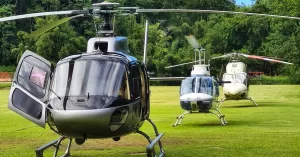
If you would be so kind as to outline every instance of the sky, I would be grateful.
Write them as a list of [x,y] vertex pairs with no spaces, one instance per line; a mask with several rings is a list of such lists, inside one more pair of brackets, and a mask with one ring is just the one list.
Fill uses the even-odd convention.
[[243,2],[245,5],[251,5],[252,4],[252,0],[235,0],[236,4],[238,5],[242,5]]

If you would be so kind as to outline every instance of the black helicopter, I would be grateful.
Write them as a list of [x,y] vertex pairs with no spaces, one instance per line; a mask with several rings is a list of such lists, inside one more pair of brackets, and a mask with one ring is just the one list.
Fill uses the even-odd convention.
[[[69,139],[69,143],[64,156],[69,156],[72,139],[78,144],[83,144],[87,138],[113,138],[116,142],[123,136],[133,133],[138,133],[146,137],[150,144],[147,147],[147,156],[155,156],[154,145],[158,142],[160,150],[159,155],[161,157],[165,154],[160,141],[164,133],[159,133],[154,123],[150,120],[149,115],[150,104],[149,97],[150,92],[149,87],[149,77],[146,71],[146,66],[133,57],[127,54],[128,50],[127,41],[127,37],[116,37],[113,28],[113,19],[117,13],[134,14],[138,13],[171,12],[210,13],[218,13],[251,15],[275,17],[291,19],[300,19],[297,17],[293,17],[240,12],[209,10],[173,9],[140,9],[136,7],[119,7],[118,3],[104,2],[93,4],[93,9],[60,11],[36,13],[0,18],[0,22],[43,16],[54,15],[76,15],[62,21],[67,21],[80,16],[93,16],[103,18],[103,23],[100,27],[101,31],[97,33],[102,37],[96,37],[89,40],[88,45],[87,52],[79,55],[75,55],[65,58],[58,62],[55,68],[45,59],[30,51],[26,51],[21,58],[15,73],[10,93],[8,107],[19,114],[42,127],[48,124],[52,130],[62,137],[41,147],[36,150],[36,156],[43,157],[43,151],[49,147],[55,146],[54,156],[56,156],[62,140]],[[149,121],[152,125],[155,131],[156,137],[152,141],[146,133],[139,130],[145,120]],[[62,23],[60,22],[45,29],[48,30]],[[145,46],[146,44],[147,29],[145,29]]]
[[[41,147],[36,150],[36,156],[43,156],[43,151],[51,146],[56,146],[54,156],[57,156],[59,146],[63,139],[70,139],[66,152],[63,156],[69,156],[72,139],[79,145],[83,144],[88,138],[111,138],[116,141],[119,141],[121,136],[127,135],[131,133],[138,133],[146,137],[150,144],[147,147],[147,156],[156,156],[154,149],[154,145],[158,142],[160,150],[159,156],[164,156],[164,151],[160,140],[164,133],[159,133],[155,125],[149,118],[150,100],[149,78],[147,72],[145,64],[139,61],[134,57],[127,54],[128,50],[128,43],[126,37],[116,37],[112,28],[113,24],[111,20],[114,17],[118,3],[112,3],[105,2],[92,5],[95,8],[93,13],[104,18],[104,23],[101,28],[101,32],[97,32],[102,36],[89,39],[86,53],[70,56],[60,60],[54,68],[49,61],[28,50],[22,56],[17,67],[13,80],[9,97],[9,103],[7,107],[40,126],[45,128],[46,122],[52,130],[62,137]],[[139,130],[145,120],[149,121],[153,126],[156,136],[152,141],[147,134]]]

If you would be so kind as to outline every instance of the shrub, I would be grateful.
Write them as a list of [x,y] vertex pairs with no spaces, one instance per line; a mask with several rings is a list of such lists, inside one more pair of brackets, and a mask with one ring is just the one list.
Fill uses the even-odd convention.
[[0,72],[15,72],[16,68],[15,66],[0,66]]
[[272,85],[276,85],[277,83],[277,85],[281,84],[279,85],[286,84],[284,85],[289,84],[293,84],[291,79],[289,77],[285,76],[267,76],[263,75],[263,76],[260,77],[262,78],[256,77],[258,78],[253,78],[249,79],[249,83],[255,85],[255,84]]

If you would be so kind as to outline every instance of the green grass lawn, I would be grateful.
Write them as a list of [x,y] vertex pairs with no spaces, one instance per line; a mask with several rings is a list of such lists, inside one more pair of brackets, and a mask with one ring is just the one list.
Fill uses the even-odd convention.
[[[151,87],[151,118],[156,124],[160,132],[164,132],[165,134],[162,140],[167,157],[209,157],[213,156],[232,157],[251,156],[255,157],[262,156],[275,156],[279,157],[286,156],[299,156],[300,152],[300,86],[278,85],[259,85],[255,86],[250,86],[250,96],[258,103],[259,107],[257,107],[250,101],[227,101],[222,105],[221,110],[226,116],[228,123],[226,126],[221,126],[219,121],[215,115],[211,114],[187,114],[181,125],[174,128],[172,125],[175,121],[175,117],[184,112],[179,105],[179,87]],[[0,157],[30,157],[35,156],[34,149],[59,137],[47,127],[47,129],[43,129],[39,127],[6,108],[9,90],[0,90]],[[81,156],[88,157],[113,157],[111,156],[126,157],[130,156],[137,157],[142,157],[147,156],[143,153],[148,142],[141,135],[133,134],[122,138],[118,143],[110,139],[90,139],[80,147],[74,143],[71,148],[72,156],[77,157]],[[141,129],[153,137],[154,133],[150,125],[146,122]],[[47,156],[52,156],[53,148],[45,152]],[[61,147],[65,147],[66,143]]]
[[11,87],[11,82],[0,82],[0,89],[9,89],[10,85]]

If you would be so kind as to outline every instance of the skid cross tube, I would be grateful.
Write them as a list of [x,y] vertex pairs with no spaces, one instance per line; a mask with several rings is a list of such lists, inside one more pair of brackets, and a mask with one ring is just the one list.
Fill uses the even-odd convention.
[[[57,154],[62,141],[68,138],[63,136],[58,139],[50,142],[42,146],[35,150],[36,152],[36,157],[43,157],[43,154],[44,150],[45,150],[52,146],[56,148],[55,149],[53,157],[57,157]],[[69,141],[65,154],[60,157],[66,157],[70,156],[70,148],[71,146],[72,138],[69,138]]]
[[[224,99],[220,99],[222,100],[218,102],[217,108],[220,108],[222,104],[223,104],[226,99],[227,98],[222,98]],[[252,101],[258,108],[258,104],[250,97],[242,99],[245,100],[245,99],[248,100]]]
[[[211,113],[217,116],[219,119],[221,123],[221,125],[226,125],[227,123],[227,121],[225,119],[225,114],[224,116],[218,108],[213,109],[218,112],[210,111],[204,112],[207,113]],[[185,111],[184,113],[177,117],[175,118],[177,118],[175,124],[174,122],[173,127],[180,125],[185,115],[189,113],[194,113],[191,111]]]
[[[148,157],[151,157],[153,151],[155,154],[154,147],[157,142],[158,143],[159,143],[160,146],[161,144],[160,139],[161,139],[164,134],[165,133],[162,133],[157,136],[156,137],[146,148],[147,154]],[[160,155],[157,157],[163,157],[164,155],[164,150],[163,152],[162,147],[160,147]]]

